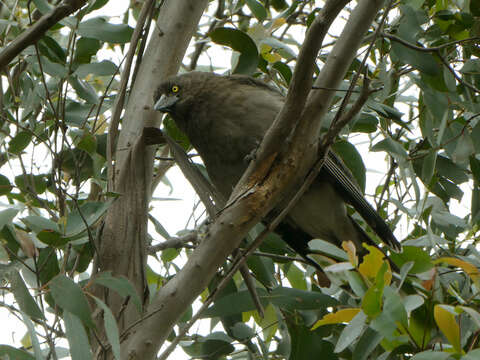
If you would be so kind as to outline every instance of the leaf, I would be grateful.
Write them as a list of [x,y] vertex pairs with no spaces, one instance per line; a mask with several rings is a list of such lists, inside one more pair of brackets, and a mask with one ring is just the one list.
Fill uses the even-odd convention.
[[245,33],[239,30],[228,28],[218,28],[209,33],[209,35],[213,42],[221,45],[225,45],[240,53],[240,56],[238,62],[233,71],[235,73],[250,75],[254,73],[257,68],[258,62],[258,51],[255,42]]
[[399,158],[406,159],[407,157],[407,153],[400,143],[397,142],[390,138],[389,138],[382,140],[374,145],[371,150],[372,151],[376,152],[381,151],[385,151],[389,153],[391,155],[397,155],[401,157]]
[[[380,250],[373,246],[364,244],[364,247],[368,250],[368,254],[364,256],[363,260],[358,269],[361,274],[366,277],[370,279],[375,279],[379,273],[382,267],[386,262],[384,259],[385,256]],[[384,284],[389,286],[390,282],[386,276]],[[390,281],[391,279],[391,271],[390,273]]]
[[34,215],[30,215],[21,219],[22,222],[36,233],[39,233],[44,230],[47,230],[55,232],[60,232],[59,227],[57,223],[49,219],[40,216]]
[[323,316],[323,318],[319,320],[312,326],[311,330],[314,330],[320,326],[331,324],[347,323],[351,321],[361,310],[360,308],[345,308],[347,309],[342,309],[336,312],[327,314]]
[[226,334],[218,332],[214,332],[206,337],[198,336],[196,337],[196,341],[190,345],[186,346],[182,346],[183,350],[189,355],[193,357],[198,358],[218,359],[225,355],[232,353],[236,348],[231,344],[232,340]]
[[19,210],[12,208],[10,209],[5,209],[7,210],[0,211],[0,230],[7,224],[11,223],[11,222],[18,212]]
[[94,279],[94,283],[102,285],[116,292],[124,298],[129,297],[131,301],[135,304],[139,313],[143,312],[142,311],[142,303],[139,296],[136,291],[133,285],[129,282],[127,278],[121,277],[113,277],[110,272],[105,272],[98,274]]
[[415,354],[411,359],[412,360],[446,360],[450,358],[450,354],[448,353],[437,351],[433,351],[430,350]]
[[454,314],[445,307],[447,306],[438,304],[434,306],[434,318],[437,325],[457,352],[460,353],[462,352],[460,337],[460,329],[455,319]]
[[123,44],[129,42],[131,38],[133,32],[133,28],[125,24],[114,24],[108,23],[106,19],[102,17],[98,17],[89,19],[80,23],[79,28],[78,26],[77,34],[86,37],[96,39],[107,42],[114,43]]
[[89,227],[96,223],[105,213],[110,206],[112,202],[112,200],[104,202],[87,202],[83,204],[78,208],[68,214],[66,220],[65,231],[64,236],[70,238],[78,235],[85,231]]
[[96,137],[87,131],[86,130],[83,134],[82,138],[80,140],[77,145],[77,148],[82,150],[92,155],[96,152],[97,148],[97,141]]
[[18,155],[19,154],[30,144],[32,137],[32,133],[27,131],[20,131],[11,139],[9,143],[8,150],[10,153]]
[[64,311],[63,319],[65,324],[66,332],[66,336],[70,346],[70,352],[72,360],[86,360],[93,359],[93,356],[85,329],[82,323],[78,317],[68,311]]
[[108,306],[102,301],[96,297],[93,297],[98,306],[103,310],[104,325],[107,337],[112,348],[112,351],[115,359],[120,360],[121,356],[120,351],[120,346],[119,331],[116,320],[112,312]]
[[44,315],[35,301],[31,295],[22,278],[16,270],[9,272],[8,277],[10,281],[11,287],[12,292],[18,305],[23,312],[32,318],[37,319],[44,319]]
[[9,194],[13,186],[11,184],[8,178],[3,175],[0,174],[0,195],[4,195]]
[[91,74],[97,76],[111,76],[117,73],[118,67],[112,62],[108,60],[104,60],[97,63],[90,63],[81,65],[76,69],[75,74],[82,78],[86,77],[86,76]]
[[8,356],[8,359],[23,360],[35,360],[35,359],[34,355],[26,351],[14,348],[14,347],[7,345],[0,345],[0,357],[4,358],[4,356]]
[[474,265],[470,263],[457,258],[451,257],[442,257],[434,261],[435,264],[442,263],[446,263],[453,266],[458,267],[462,269],[468,274],[478,287],[480,287],[480,273],[478,268]]
[[362,112],[359,117],[355,120],[352,127],[351,132],[356,132],[371,133],[376,131],[379,122],[378,118],[370,114],[363,112]]
[[476,360],[480,359],[480,349],[475,349],[473,350],[468,352],[466,355],[462,356],[461,360]]
[[[291,340],[290,353],[288,359],[293,360],[310,360],[320,358],[323,360],[335,360],[339,358],[334,353],[333,344],[330,342],[323,339],[328,335],[325,330],[321,328],[314,331],[312,331],[299,320],[295,319],[292,317],[287,317],[285,321],[288,327],[288,334]],[[266,358],[270,358],[267,355]]]
[[413,260],[414,264],[410,271],[411,274],[421,273],[430,270],[433,266],[431,256],[425,251],[420,248],[411,246],[403,246],[401,253],[391,253],[390,257],[400,268],[404,264]]
[[341,352],[353,343],[362,333],[364,329],[367,316],[363,312],[359,312],[350,322],[343,330],[340,335],[335,347],[335,353]]
[[412,49],[398,42],[394,41],[391,46],[392,52],[395,55],[404,63],[411,65],[423,73],[432,76],[436,76],[441,74],[440,68],[435,59],[431,54],[417,50]]
[[[216,300],[214,305],[210,307],[202,313],[202,318],[209,317],[223,317],[241,313],[244,312],[255,310],[256,308],[251,298],[250,294],[247,290],[243,290],[227,295]],[[267,299],[268,295],[264,288],[256,288],[261,303],[263,307],[266,307],[268,303]]]
[[[47,180],[46,175],[37,175],[27,174],[25,175],[19,175],[15,177],[14,181],[18,188],[23,192],[35,191],[38,195],[44,193],[47,187]],[[34,189],[31,188],[33,184]]]
[[330,306],[333,306],[337,304],[337,300],[327,295],[317,292],[300,290],[291,288],[281,287],[277,287],[269,294],[268,299],[275,305],[281,308],[291,310],[310,310],[308,309],[316,310]]
[[94,326],[91,316],[90,308],[83,292],[80,286],[64,275],[58,275],[52,279],[49,285],[52,296],[56,304],[73,315],[79,318],[86,326],[90,327]]
[[261,3],[256,0],[246,0],[246,3],[250,10],[257,19],[261,22],[267,17],[267,12],[265,8]]
[[83,99],[89,104],[99,104],[100,100],[95,90],[89,83],[84,81],[76,76],[72,75],[73,76],[69,76],[68,80],[70,84],[75,91],[79,98]]
[[313,239],[308,244],[310,249],[314,251],[318,251],[326,255],[334,258],[338,260],[349,261],[349,258],[345,251],[344,251],[333,244],[324,240],[318,239]]
[[[101,44],[99,40],[95,39],[82,37],[76,43],[74,59],[74,63],[86,64],[90,63],[91,59],[97,52],[101,48]],[[82,77],[86,76],[85,72],[79,71],[80,65],[76,72],[78,76]]]

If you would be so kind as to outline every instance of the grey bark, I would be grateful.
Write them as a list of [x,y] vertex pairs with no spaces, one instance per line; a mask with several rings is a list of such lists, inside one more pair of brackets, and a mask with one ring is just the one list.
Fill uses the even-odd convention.
[[[148,359],[155,355],[167,337],[179,317],[203,290],[224,260],[238,245],[252,226],[259,222],[280,199],[283,191],[289,182],[297,181],[303,177],[306,171],[313,162],[313,156],[307,157],[298,151],[300,144],[292,144],[293,152],[287,154],[285,158],[267,173],[262,166],[270,167],[268,155],[262,164],[257,164],[260,170],[251,172],[252,176],[241,180],[233,194],[228,207],[218,217],[210,227],[208,232],[183,269],[158,292],[149,307],[143,322],[139,323],[126,348],[134,359]],[[336,50],[335,57],[342,57],[342,63],[336,68],[333,61],[330,71],[339,74],[322,85],[330,88],[335,87],[345,73],[344,63],[350,64],[355,57],[357,48],[350,49],[345,44],[354,44],[368,28],[384,1],[361,0],[347,23],[362,24],[350,32],[345,31],[337,43],[342,52]],[[313,144],[317,141],[312,132],[298,143],[307,141]],[[309,126],[318,127],[321,118],[314,116],[311,120],[315,124]],[[305,112],[314,107],[313,100],[309,99]],[[263,181],[261,185],[254,183],[259,172]],[[271,141],[267,136],[263,142]],[[294,120],[286,119],[293,125]],[[249,189],[247,192],[238,189]]]

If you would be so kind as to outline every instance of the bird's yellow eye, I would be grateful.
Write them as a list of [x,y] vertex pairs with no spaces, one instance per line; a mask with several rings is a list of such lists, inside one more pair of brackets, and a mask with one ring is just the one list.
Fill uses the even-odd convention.
[[173,85],[171,89],[171,90],[173,93],[177,93],[179,91],[179,87],[177,85]]

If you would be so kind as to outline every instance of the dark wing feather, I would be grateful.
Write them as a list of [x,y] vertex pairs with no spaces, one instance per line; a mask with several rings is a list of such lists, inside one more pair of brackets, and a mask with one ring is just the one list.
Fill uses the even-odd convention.
[[355,209],[384,242],[398,251],[402,248],[389,227],[372,206],[367,202],[358,185],[354,182],[354,178],[350,171],[341,160],[334,152],[330,151],[322,168],[322,176],[333,184],[333,185],[345,201],[355,208]]

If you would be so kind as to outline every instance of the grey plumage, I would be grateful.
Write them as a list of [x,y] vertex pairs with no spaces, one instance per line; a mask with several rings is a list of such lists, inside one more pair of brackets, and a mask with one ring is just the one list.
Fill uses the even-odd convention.
[[[170,78],[161,84],[154,96],[156,110],[170,113],[177,125],[188,137],[202,158],[213,183],[226,199],[248,165],[245,159],[257,147],[268,128],[283,105],[284,99],[279,92],[262,82],[246,76],[222,76],[211,73],[191,72]],[[285,240],[301,255],[308,256],[307,241],[311,238],[320,238],[339,245],[343,241],[352,240],[361,252],[361,242],[373,242],[346,212],[345,202],[350,203],[360,214],[384,242],[395,249],[399,249],[400,245],[387,225],[364,198],[351,174],[335,154],[330,154],[318,178],[307,191],[289,213],[288,217],[280,228],[289,234]],[[295,230],[300,230],[304,235],[295,236]]]

